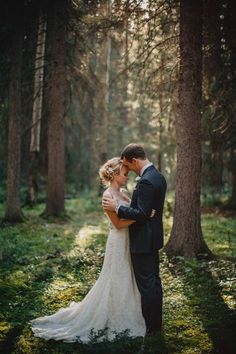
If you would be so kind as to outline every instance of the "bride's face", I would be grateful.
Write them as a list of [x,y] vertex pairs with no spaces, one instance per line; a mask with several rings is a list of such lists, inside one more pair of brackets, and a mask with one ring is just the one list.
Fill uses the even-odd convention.
[[121,186],[123,186],[127,183],[128,179],[128,173],[129,171],[127,167],[123,165],[122,166],[120,170],[120,173],[119,174],[114,176],[114,180]]

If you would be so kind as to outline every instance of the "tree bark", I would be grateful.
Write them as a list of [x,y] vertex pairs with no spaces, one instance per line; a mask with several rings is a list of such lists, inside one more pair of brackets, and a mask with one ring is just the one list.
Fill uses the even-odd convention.
[[[110,33],[108,32],[100,38],[98,34],[98,39],[99,44],[95,72],[97,79],[96,95],[94,99],[94,104],[95,116],[98,118],[94,121],[95,139],[93,138],[91,149],[92,154],[94,157],[94,166],[91,166],[91,170],[90,175],[92,184],[97,183],[98,177],[97,171],[99,166],[105,162],[108,158],[108,138],[109,114],[110,86],[110,73],[111,51],[111,40]],[[110,18],[111,12],[111,4],[110,0],[105,0],[98,10],[99,15],[105,18]],[[101,194],[101,189],[99,186],[98,193]]]
[[229,170],[231,175],[232,193],[228,205],[231,208],[236,209],[236,136],[235,131],[236,133],[235,100],[235,93],[236,71],[236,30],[235,25],[236,7],[236,3],[232,0],[227,0],[227,6],[226,11],[224,19],[224,32],[228,54],[229,62],[228,68],[229,68],[228,76],[230,79],[227,86],[228,89],[229,103],[227,106],[230,107],[230,112],[228,122],[229,126],[231,126],[226,136],[227,140],[231,145],[230,153]]
[[220,27],[221,27],[221,23],[220,16],[221,14],[222,0],[208,0],[204,2],[203,11],[203,37],[205,52],[203,64],[204,70],[204,89],[206,92],[205,96],[207,97],[204,111],[210,111],[209,117],[207,123],[210,135],[211,157],[209,179],[210,185],[215,192],[221,192],[223,185],[223,171],[224,167],[223,160],[223,149],[221,132],[217,131],[215,121],[212,117],[216,117],[222,115],[222,100],[223,98],[221,93],[224,85],[223,81],[225,76],[222,58],[222,51],[221,44],[222,35]]
[[11,66],[9,92],[9,107],[8,130],[8,154],[7,177],[7,197],[6,210],[4,220],[11,222],[19,222],[23,221],[24,217],[21,210],[20,201],[20,175],[21,153],[21,112],[22,108],[21,99],[21,86],[22,64],[23,40],[23,32],[22,23],[19,23],[16,19],[15,24],[16,26],[13,35],[12,43]]
[[[158,166],[159,171],[162,171],[162,160],[163,140],[163,126],[164,106],[164,98],[163,91],[160,90],[159,97],[159,102],[160,112],[158,120],[158,144],[159,142],[158,154],[157,158]],[[164,84],[164,54],[165,53],[161,52],[161,60],[160,79],[160,86],[163,90]]]
[[64,212],[64,188],[65,174],[64,129],[64,121],[66,105],[66,28],[67,8],[68,0],[54,0],[49,4],[48,23],[48,32],[49,60],[49,75],[48,90],[49,94],[48,101],[49,106],[48,129],[48,169],[47,192],[47,204],[45,214],[48,216],[58,216]]
[[177,161],[176,187],[175,198],[174,220],[170,238],[165,248],[167,255],[179,255],[188,258],[193,258],[203,254],[211,254],[203,238],[201,226],[200,213],[200,199],[201,165],[200,122],[201,88],[201,68],[202,56],[201,52],[202,42],[202,8],[201,1],[194,2],[190,0],[180,0],[180,63],[179,86],[179,111],[177,116],[176,125]]
[[122,147],[126,145],[128,140],[130,139],[130,125],[132,124],[129,120],[129,109],[127,101],[128,101],[128,85],[130,74],[128,69],[129,61],[129,24],[130,14],[129,12],[130,0],[126,0],[123,5],[121,0],[119,7],[123,6],[124,16],[124,24],[120,27],[119,31],[119,35],[116,41],[116,50],[119,62],[114,64],[114,71],[116,71],[117,66],[124,71],[120,78],[120,82],[116,84],[114,97],[115,97],[117,113],[117,120],[116,124],[114,128],[117,136],[117,143],[116,150],[121,151]]
[[42,109],[43,93],[44,73],[45,49],[46,27],[46,19],[41,15],[39,16],[38,31],[36,49],[35,61],[34,84],[33,106],[31,134],[30,149],[29,177],[28,202],[30,206],[36,205],[38,186],[37,180],[39,157],[40,145],[40,137],[41,123]]
[[[108,151],[108,134],[109,112],[108,113],[109,105],[109,93],[110,72],[111,50],[111,38],[109,32],[104,39],[101,44],[100,62],[97,67],[96,71],[100,81],[101,86],[100,89],[100,93],[98,93],[98,104],[101,110],[100,135],[101,140],[99,146],[100,144],[100,164],[104,163],[107,159]],[[110,17],[111,11],[111,7],[110,0],[106,0],[102,7],[102,13],[104,17]]]
[[221,133],[212,132],[210,138],[212,153],[212,161],[210,174],[211,182],[211,187],[213,187],[213,191],[217,192],[221,192],[223,185],[223,172],[224,168],[223,159],[223,153],[222,138]]
[[229,169],[231,176],[231,181],[232,189],[231,196],[227,204],[227,207],[234,209],[236,209],[236,149],[234,148],[232,148],[230,154]]

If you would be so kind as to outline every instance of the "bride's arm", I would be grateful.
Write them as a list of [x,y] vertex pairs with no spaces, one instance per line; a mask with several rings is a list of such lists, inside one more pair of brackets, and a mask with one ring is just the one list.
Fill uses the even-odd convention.
[[[126,228],[127,227],[132,224],[136,222],[135,220],[127,219],[120,219],[117,214],[117,213],[112,211],[106,210],[104,208],[104,211],[107,215],[111,221],[114,226],[118,229]],[[113,197],[109,191],[107,190],[103,193],[103,197],[107,196],[111,198],[113,198]]]
[[124,220],[119,218],[115,212],[104,210],[105,212],[108,216],[114,226],[118,229],[119,229],[125,228],[132,224],[136,222],[135,220]]

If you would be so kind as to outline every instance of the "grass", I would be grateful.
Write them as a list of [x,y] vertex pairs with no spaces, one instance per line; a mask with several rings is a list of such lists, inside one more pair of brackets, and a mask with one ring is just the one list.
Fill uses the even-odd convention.
[[[119,337],[112,343],[106,342],[96,343],[96,338],[89,344],[46,341],[33,336],[28,323],[32,319],[41,315],[53,313],[60,308],[68,306],[71,301],[81,301],[97,279],[102,266],[108,226],[107,221],[101,210],[99,198],[92,193],[83,195],[79,198],[66,201],[66,207],[69,218],[50,220],[45,220],[37,216],[43,211],[44,205],[39,205],[32,210],[24,208],[27,222],[14,226],[6,225],[0,231],[1,258],[0,283],[1,310],[0,317],[0,353],[82,353],[139,353],[142,343],[140,339],[131,339],[124,335]],[[207,213],[202,216],[202,225],[205,238],[209,246],[219,257],[212,261],[186,261],[180,257],[167,259],[165,254],[161,254],[161,274],[164,290],[164,332],[158,336],[147,338],[144,353],[174,353],[178,354],[209,353],[234,353],[236,346],[236,317],[235,313],[236,301],[236,218],[219,214]],[[171,228],[171,200],[168,200],[165,216],[165,227],[167,238]],[[3,215],[4,205],[0,205],[0,215]]]

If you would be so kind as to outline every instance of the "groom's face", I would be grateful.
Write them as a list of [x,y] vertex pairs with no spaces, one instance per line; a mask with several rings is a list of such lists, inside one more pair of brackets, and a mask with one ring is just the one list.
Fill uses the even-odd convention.
[[138,163],[138,159],[134,158],[130,161],[125,158],[123,158],[122,162],[124,166],[126,166],[127,167],[129,171],[133,171],[137,174],[139,174],[139,170],[140,170]]

